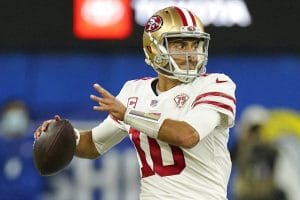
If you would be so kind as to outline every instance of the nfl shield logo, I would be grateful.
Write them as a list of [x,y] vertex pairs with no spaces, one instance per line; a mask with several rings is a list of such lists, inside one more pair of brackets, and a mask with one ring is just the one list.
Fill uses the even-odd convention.
[[158,100],[151,100],[150,106],[153,107],[157,106],[158,102]]

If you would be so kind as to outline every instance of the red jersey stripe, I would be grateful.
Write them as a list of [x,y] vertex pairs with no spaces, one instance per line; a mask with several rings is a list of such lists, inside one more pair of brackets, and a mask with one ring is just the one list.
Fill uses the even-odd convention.
[[183,12],[180,8],[176,7],[175,8],[176,10],[180,16],[181,19],[184,26],[187,26],[188,25],[187,20]]
[[198,105],[201,104],[210,104],[215,106],[220,107],[229,111],[233,114],[234,114],[233,108],[230,106],[226,104],[214,101],[198,101],[194,103],[192,107],[193,108]]
[[193,104],[197,101],[204,97],[209,96],[218,96],[226,98],[232,101],[233,101],[234,104],[236,104],[236,99],[233,97],[225,93],[219,92],[206,92],[208,93],[204,93],[197,96]]

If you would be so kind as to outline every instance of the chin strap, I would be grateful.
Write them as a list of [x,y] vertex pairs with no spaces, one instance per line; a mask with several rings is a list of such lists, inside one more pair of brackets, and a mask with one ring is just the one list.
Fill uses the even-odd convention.
[[144,133],[150,137],[154,138],[158,138],[158,133],[161,126],[164,120],[161,116],[161,114],[149,113],[138,111],[128,108],[127,109],[124,118],[124,123],[125,123],[129,125],[133,128],[138,130]]

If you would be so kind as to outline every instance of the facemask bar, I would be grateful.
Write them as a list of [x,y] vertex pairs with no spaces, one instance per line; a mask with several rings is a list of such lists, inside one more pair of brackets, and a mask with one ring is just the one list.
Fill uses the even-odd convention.
[[[205,66],[207,62],[208,52],[209,41],[210,37],[209,34],[201,32],[177,32],[175,33],[167,33],[162,36],[163,40],[162,44],[157,45],[161,53],[157,58],[164,60],[167,64],[164,66],[159,66],[156,68],[159,73],[173,79],[177,79],[183,82],[191,82],[195,78],[201,74],[205,73],[206,69]],[[168,48],[169,44],[169,40],[173,38],[190,38],[199,40],[200,43],[197,49],[193,52],[170,52]],[[186,62],[185,67],[181,66],[181,69],[174,59],[173,56],[184,56]],[[196,56],[197,63],[194,67],[194,69],[189,69],[192,62],[190,59],[192,56]]]

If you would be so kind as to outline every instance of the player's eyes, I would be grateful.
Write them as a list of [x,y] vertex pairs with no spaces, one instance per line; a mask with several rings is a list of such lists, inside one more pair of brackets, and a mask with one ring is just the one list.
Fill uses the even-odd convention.
[[183,49],[184,48],[184,44],[182,43],[178,43],[174,46],[178,49]]
[[193,51],[199,49],[200,46],[200,49],[203,45],[203,41],[197,40],[196,40],[191,43],[192,42],[182,41],[175,41],[171,42],[169,46],[171,50],[176,50],[174,51],[179,50],[177,51],[182,50]]
[[192,46],[193,51],[194,50],[198,49],[200,43],[199,42],[195,42]]

